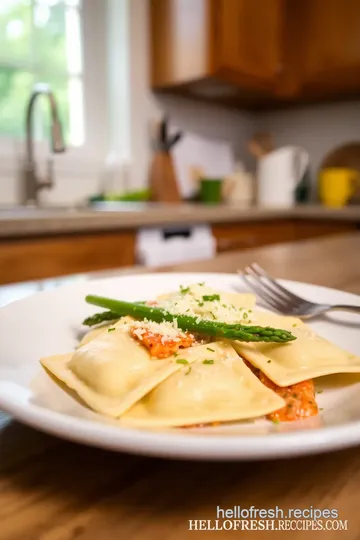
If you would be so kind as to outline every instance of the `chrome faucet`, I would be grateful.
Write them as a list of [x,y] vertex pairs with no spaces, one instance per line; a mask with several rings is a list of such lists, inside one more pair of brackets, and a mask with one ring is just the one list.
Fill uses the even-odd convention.
[[58,114],[57,104],[54,95],[48,86],[43,84],[37,84],[34,88],[26,108],[26,153],[23,174],[21,201],[24,204],[39,204],[38,194],[41,189],[50,188],[54,185],[53,174],[53,164],[51,158],[48,163],[48,172],[46,180],[42,181],[38,178],[34,158],[33,129],[33,112],[35,103],[37,98],[42,95],[46,95],[50,103],[51,121],[51,140],[53,153],[61,153],[65,151],[65,146],[62,133],[62,129]]

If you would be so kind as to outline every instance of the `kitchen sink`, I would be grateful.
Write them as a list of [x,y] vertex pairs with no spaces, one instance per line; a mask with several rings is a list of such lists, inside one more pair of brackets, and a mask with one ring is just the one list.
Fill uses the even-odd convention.
[[78,211],[78,208],[75,206],[66,205],[62,206],[41,207],[20,205],[0,205],[0,217],[16,218],[17,217],[21,218],[24,217],[49,216],[53,216],[54,214],[71,212]]
[[51,217],[57,214],[87,212],[142,212],[166,207],[170,208],[179,207],[179,205],[153,202],[125,202],[110,201],[106,202],[95,202],[87,204],[69,205],[45,206],[6,205],[0,205],[0,217],[16,218],[39,217]]
[[121,212],[125,211],[134,212],[140,212],[153,209],[159,208],[163,208],[166,206],[174,207],[175,205],[165,203],[141,201],[137,202],[106,201],[102,202],[91,202],[88,206],[84,208],[102,212]]

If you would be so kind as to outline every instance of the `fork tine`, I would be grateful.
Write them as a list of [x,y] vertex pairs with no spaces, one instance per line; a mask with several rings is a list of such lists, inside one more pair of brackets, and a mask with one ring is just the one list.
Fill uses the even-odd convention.
[[263,287],[269,289],[275,295],[277,299],[281,299],[286,301],[288,303],[293,301],[291,295],[284,292],[279,288],[278,289],[277,283],[272,282],[270,277],[268,277],[265,273],[258,271],[258,270],[255,264],[251,264],[247,270],[249,271],[262,283]]
[[258,275],[267,280],[270,285],[277,294],[281,294],[290,301],[291,300],[297,303],[302,303],[307,301],[296,295],[286,288],[284,287],[273,278],[261,267],[256,263],[254,263],[249,266]]
[[263,294],[266,294],[267,298],[271,298],[273,301],[273,303],[277,305],[279,310],[283,311],[287,311],[291,302],[288,298],[284,298],[283,296],[278,294],[278,292],[273,290],[266,281],[253,270],[251,266],[245,269],[246,272],[258,286]]
[[258,278],[255,278],[255,281],[253,281],[253,276],[249,274],[244,273],[243,276],[244,279],[250,288],[254,291],[256,295],[263,299],[268,305],[274,309],[279,312],[283,311],[280,305],[276,299],[268,293],[268,291],[263,288],[260,283]]

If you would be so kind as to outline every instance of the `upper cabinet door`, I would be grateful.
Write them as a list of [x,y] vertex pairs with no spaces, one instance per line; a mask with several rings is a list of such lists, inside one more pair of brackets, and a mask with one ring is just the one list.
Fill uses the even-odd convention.
[[302,37],[302,46],[298,53],[301,69],[300,76],[304,92],[326,95],[360,90],[360,0],[296,0],[297,6],[297,23],[298,29],[297,38]]
[[283,0],[213,0],[213,17],[214,23],[213,56],[215,63],[215,71],[230,78],[235,82],[243,83],[246,79],[250,82],[266,86],[275,86],[282,64],[282,38],[284,19]]

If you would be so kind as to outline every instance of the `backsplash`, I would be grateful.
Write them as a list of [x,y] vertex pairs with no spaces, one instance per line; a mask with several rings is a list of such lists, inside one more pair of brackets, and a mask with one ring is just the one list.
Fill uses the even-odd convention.
[[[170,96],[165,96],[155,99],[144,84],[143,92],[144,100],[147,105],[144,109],[146,119],[137,117],[137,139],[133,149],[137,157],[133,164],[131,174],[131,187],[141,187],[146,184],[148,164],[151,152],[148,139],[149,133],[148,126],[151,119],[162,111],[166,112],[174,124],[185,130],[212,138],[229,141],[233,146],[237,157],[243,160],[246,165],[253,166],[246,149],[246,142],[255,130],[266,130],[272,133],[276,146],[294,144],[304,147],[310,154],[311,171],[314,182],[318,168],[327,152],[337,146],[347,142],[360,140],[360,102],[352,102],[340,104],[309,106],[305,108],[271,112],[252,115],[248,113],[235,111]],[[48,204],[64,204],[73,203],[93,194],[99,189],[101,173],[100,163],[90,174],[89,170],[68,175],[61,171],[61,156],[58,156],[54,189],[41,193],[41,199]],[[0,204],[17,202],[17,178],[7,170],[1,177],[0,186]]]
[[[243,113],[197,103],[189,100],[178,99],[171,97],[158,100],[147,112],[147,117],[138,122],[138,134],[134,150],[135,158],[131,168],[131,187],[137,188],[146,185],[148,168],[151,152],[149,141],[149,123],[155,111],[164,111],[169,115],[173,123],[185,130],[203,135],[210,138],[229,141],[233,145],[236,155],[241,157],[248,138],[252,134],[253,123],[250,115]],[[97,192],[101,186],[102,166],[98,163],[90,172],[88,166],[85,170],[79,169],[75,172],[62,171],[62,156],[55,156],[55,186],[50,190],[43,190],[40,195],[42,202],[50,204],[67,204],[77,202]],[[0,173],[0,204],[18,203],[18,192],[19,172],[8,171],[4,174]],[[39,171],[40,175],[46,164],[38,160]]]
[[348,142],[360,141],[360,100],[346,103],[311,106],[254,115],[255,129],[267,130],[271,132],[277,146],[292,144],[304,147],[310,154],[311,171],[314,178],[323,159],[328,152],[338,146]]

